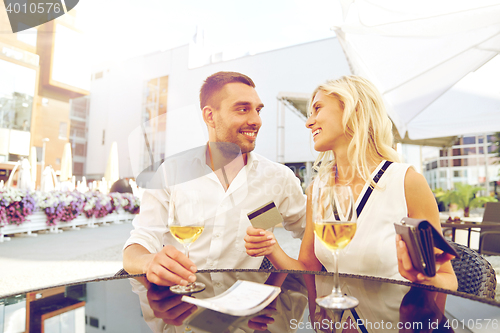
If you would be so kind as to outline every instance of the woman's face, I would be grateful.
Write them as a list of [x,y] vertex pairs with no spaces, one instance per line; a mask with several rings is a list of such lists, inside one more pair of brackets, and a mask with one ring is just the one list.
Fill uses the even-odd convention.
[[321,152],[331,150],[336,150],[344,146],[347,148],[349,141],[348,137],[345,135],[342,123],[343,109],[341,103],[336,97],[326,94],[320,90],[314,97],[312,105],[312,111],[306,123],[306,127],[311,129],[314,142],[314,149]]

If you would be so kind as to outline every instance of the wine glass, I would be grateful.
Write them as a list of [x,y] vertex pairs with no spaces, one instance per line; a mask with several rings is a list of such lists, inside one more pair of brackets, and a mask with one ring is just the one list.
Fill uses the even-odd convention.
[[338,260],[339,252],[348,245],[354,236],[356,229],[357,216],[351,187],[346,185],[336,185],[320,184],[313,188],[313,212],[314,232],[323,245],[333,252],[334,264],[334,287],[330,295],[316,299],[316,303],[320,306],[329,309],[348,309],[357,306],[359,303],[357,299],[353,297],[343,295],[340,288],[338,266]]
[[[194,190],[181,190],[174,187],[171,192],[168,215],[168,227],[171,234],[175,239],[183,245],[186,257],[189,257],[189,246],[200,236],[204,229],[203,201],[201,199],[201,192]],[[205,290],[205,284],[198,282],[190,283],[186,286],[176,285],[169,287],[172,292],[178,294],[189,294]]]

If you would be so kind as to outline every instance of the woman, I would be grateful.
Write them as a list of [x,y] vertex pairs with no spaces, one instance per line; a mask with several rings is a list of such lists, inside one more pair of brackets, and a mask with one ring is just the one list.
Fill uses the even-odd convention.
[[[393,148],[392,125],[387,115],[381,95],[371,82],[358,76],[347,76],[321,84],[313,93],[306,125],[312,132],[315,150],[321,152],[315,163],[315,169],[319,171],[312,185],[334,176],[335,183],[351,185],[356,206],[370,184],[374,189],[357,220],[357,230],[352,242],[339,254],[339,272],[368,275],[399,279],[405,278],[411,281],[456,290],[457,282],[450,260],[452,256],[437,250],[437,275],[428,278],[413,268],[405,243],[395,234],[394,223],[400,221],[405,216],[427,220],[440,231],[439,213],[432,193],[424,177],[415,171],[410,165],[399,163],[399,156]],[[279,269],[320,270],[322,265],[329,270],[333,270],[332,253],[319,242],[315,242],[312,217],[311,187],[308,188],[307,223],[298,261],[288,257],[276,242],[271,232],[249,227],[245,238],[247,253],[252,256],[264,255]],[[376,186],[372,179],[386,161],[394,162],[387,169]]]

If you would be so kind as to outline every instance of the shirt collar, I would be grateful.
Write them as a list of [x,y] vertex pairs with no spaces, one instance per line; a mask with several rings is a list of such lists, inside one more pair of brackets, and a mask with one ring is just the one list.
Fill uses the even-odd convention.
[[249,152],[248,154],[247,152],[247,168],[255,168],[257,167],[259,162],[259,158],[258,155],[253,152]]

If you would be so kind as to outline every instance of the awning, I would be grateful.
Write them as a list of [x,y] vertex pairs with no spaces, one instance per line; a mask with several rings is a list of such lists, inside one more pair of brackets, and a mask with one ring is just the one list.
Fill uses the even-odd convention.
[[[496,131],[500,131],[500,98],[498,66],[491,70],[485,70],[487,79],[466,83],[460,80],[471,81],[467,76],[471,72],[483,70],[482,66],[500,53],[500,0],[443,0],[439,1],[429,0],[408,1],[388,0],[367,1],[363,0],[340,0],[343,8],[344,21],[335,26],[336,33],[345,53],[353,74],[361,75],[371,80],[383,94],[387,104],[389,114],[399,132],[412,139],[418,139]],[[497,88],[488,97],[481,92],[490,90],[495,84]],[[457,88],[458,81],[463,83]],[[484,102],[485,97],[490,101]]]

